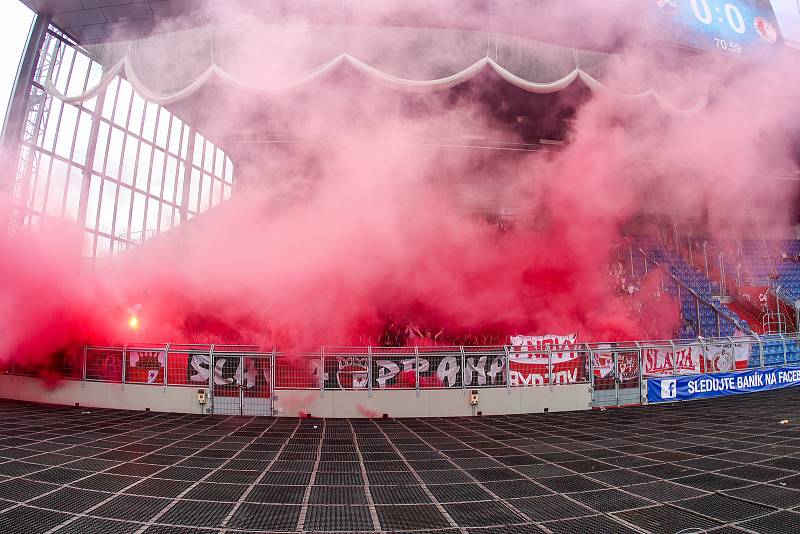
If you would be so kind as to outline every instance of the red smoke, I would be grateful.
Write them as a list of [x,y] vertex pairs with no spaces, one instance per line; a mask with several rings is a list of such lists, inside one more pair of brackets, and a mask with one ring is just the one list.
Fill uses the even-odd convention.
[[[748,228],[755,171],[793,166],[789,143],[763,138],[771,132],[784,133],[795,114],[795,84],[782,60],[758,68],[711,59],[700,65],[663,66],[676,102],[698,95],[709,96],[709,108],[688,117],[664,113],[651,98],[631,101],[597,92],[578,106],[571,144],[559,153],[518,156],[420,145],[419,139],[444,131],[456,136],[476,131],[495,139],[509,136],[481,99],[484,79],[457,97],[458,118],[438,114],[436,97],[409,105],[409,100],[350,75],[320,84],[309,92],[277,100],[195,101],[210,123],[235,124],[270,110],[268,125],[303,141],[300,148],[238,147],[238,189],[228,202],[159,237],[99,273],[80,273],[75,241],[58,233],[0,243],[4,261],[0,273],[0,312],[11,353],[22,359],[44,356],[71,343],[98,343],[121,338],[128,308],[140,303],[141,337],[146,341],[251,343],[288,350],[347,343],[359,335],[377,341],[391,322],[400,330],[411,322],[442,333],[445,340],[482,333],[503,340],[508,334],[579,333],[579,341],[663,337],[679,325],[677,308],[669,300],[650,301],[659,274],[648,277],[638,298],[648,321],[630,313],[630,299],[617,298],[606,269],[624,226],[641,213],[686,213],[687,225],[708,211],[709,231]],[[468,209],[462,196],[468,185],[492,199],[493,209],[514,206],[518,220],[504,231]],[[634,55],[614,66],[613,80],[641,79],[654,58]],[[770,210],[787,220],[789,194],[773,199]],[[664,165],[663,160],[688,162],[692,167]]]

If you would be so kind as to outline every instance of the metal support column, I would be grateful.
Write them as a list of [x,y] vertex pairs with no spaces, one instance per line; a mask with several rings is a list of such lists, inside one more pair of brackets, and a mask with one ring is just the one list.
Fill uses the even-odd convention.
[[701,318],[700,311],[700,304],[699,299],[696,294],[693,294],[695,301],[696,314],[697,332],[698,337],[703,335]]
[[86,162],[83,169],[80,195],[78,207],[77,224],[81,229],[85,228],[86,218],[88,206],[93,165],[96,157],[100,126],[102,122],[102,111],[104,106],[105,94],[105,90],[97,96],[96,103],[91,115],[91,124],[87,146],[87,153]]
[[415,386],[416,396],[419,397],[420,395],[420,388],[419,365],[419,353],[418,346],[414,345],[415,363]]
[[462,396],[466,396],[466,387],[465,383],[466,371],[466,360],[465,353],[463,345],[459,347],[460,349],[461,360],[462,376],[461,382],[462,388]]
[[367,367],[368,369],[368,397],[371,398],[373,394],[372,384],[373,378],[373,366],[372,351],[372,347],[368,345],[367,349],[368,363]]
[[277,399],[277,395],[275,394],[276,388],[275,378],[276,374],[276,361],[277,355],[276,348],[277,347],[273,346],[270,359],[270,396],[272,400],[271,405],[271,410],[274,414],[274,404]]
[[165,389],[168,385],[168,381],[169,359],[169,350],[172,343],[167,343],[165,347],[164,358],[163,375],[164,373],[163,380],[163,385]]
[[7,170],[14,168],[19,155],[21,140],[30,97],[30,91],[51,18],[50,14],[37,14],[33,22],[22,58],[20,62],[15,81],[10,97],[0,140],[4,160],[0,161],[7,173],[4,179],[0,179],[0,191],[9,190],[15,176]]
[[701,370],[701,374],[708,374],[707,364],[707,360],[706,355],[707,354],[705,341],[702,336],[698,336],[698,340],[701,346],[702,361]]
[[214,413],[214,384],[216,365],[215,367],[214,345],[212,344],[209,349],[209,408],[212,414]]
[[611,354],[613,354],[613,372],[614,380],[615,398],[615,402],[616,406],[620,406],[620,384],[619,363],[619,354],[616,350]]
[[186,157],[186,161],[184,165],[184,180],[182,192],[182,196],[180,200],[180,222],[183,223],[188,220],[188,208],[190,192],[191,178],[196,132],[196,131],[191,125],[189,126]]
[[508,346],[504,345],[503,347],[505,352],[506,357],[505,366],[505,372],[506,386],[507,394],[510,395],[511,393],[510,389],[511,385],[510,380],[510,352]]
[[643,405],[646,398],[646,392],[643,388],[643,353],[642,348],[639,342],[635,340],[635,344],[637,348],[637,373],[638,377],[639,399],[639,403]]
[[752,335],[757,341],[759,345],[759,349],[760,367],[761,368],[763,369],[765,365],[764,350],[763,342],[760,336],[754,333],[753,331]]
[[127,355],[127,345],[122,347],[121,368],[121,381],[124,390],[124,385],[126,382]]
[[668,340],[672,350],[672,352],[673,377],[677,377],[678,372],[677,371],[677,361],[676,348],[674,343],[672,340]]
[[319,375],[319,380],[320,398],[324,397],[325,370],[325,351],[324,346],[320,346],[320,359],[321,363]]
[[784,334],[779,334],[782,341],[783,355],[783,364],[786,365],[787,363],[787,351],[786,338],[782,335]]

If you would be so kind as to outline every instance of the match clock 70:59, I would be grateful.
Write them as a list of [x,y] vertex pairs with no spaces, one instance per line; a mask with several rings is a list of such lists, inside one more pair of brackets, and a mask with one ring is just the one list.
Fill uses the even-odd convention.
[[703,49],[718,50],[739,54],[777,42],[778,32],[774,23],[774,15],[769,0],[651,0],[648,15],[655,38]]

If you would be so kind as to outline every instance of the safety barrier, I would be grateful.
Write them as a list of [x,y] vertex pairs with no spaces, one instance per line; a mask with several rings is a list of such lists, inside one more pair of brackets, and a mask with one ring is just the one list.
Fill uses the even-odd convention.
[[800,336],[778,335],[702,338],[690,341],[665,340],[601,343],[442,347],[436,346],[392,347],[323,347],[309,352],[283,353],[276,350],[264,351],[252,346],[165,344],[138,344],[100,347],[88,346],[61,353],[48,369],[26,368],[12,362],[3,371],[10,375],[58,377],[65,380],[179,388],[196,388],[206,395],[209,411],[234,415],[260,415],[272,413],[272,401],[283,391],[304,392],[359,391],[368,399],[387,391],[416,391],[461,390],[504,389],[510,393],[512,389],[583,384],[590,386],[592,406],[599,407],[638,404],[644,401],[643,388],[646,379],[742,371],[748,369],[800,365]]

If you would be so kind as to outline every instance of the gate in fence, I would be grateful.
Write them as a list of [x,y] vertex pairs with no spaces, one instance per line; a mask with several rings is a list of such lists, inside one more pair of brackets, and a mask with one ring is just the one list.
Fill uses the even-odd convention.
[[592,401],[594,407],[621,406],[641,403],[641,350],[636,347],[621,348],[596,350],[593,354],[592,364]]
[[211,394],[211,408],[213,414],[252,416],[272,416],[272,386],[274,379],[272,360],[273,356],[269,354],[240,352],[224,352],[212,350],[209,355],[212,372],[209,387]]

